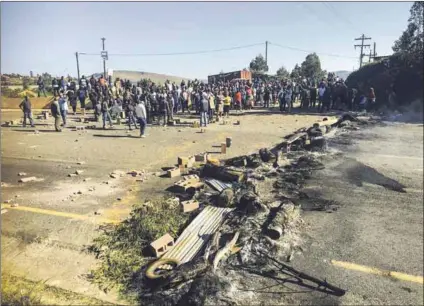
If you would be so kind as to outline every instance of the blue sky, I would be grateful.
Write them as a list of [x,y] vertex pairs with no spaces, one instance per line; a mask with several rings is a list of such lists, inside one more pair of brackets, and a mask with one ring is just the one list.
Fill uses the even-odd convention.
[[[19,73],[23,74],[48,72],[57,75],[76,75],[75,52],[101,53],[101,37],[106,37],[106,49],[111,53],[126,54],[186,52],[211,50],[262,43],[262,45],[229,51],[204,54],[168,56],[109,56],[106,67],[118,70],[137,70],[204,79],[211,74],[236,70],[248,67],[250,60],[260,53],[265,54],[265,40],[271,41],[268,50],[268,62],[271,74],[283,65],[289,70],[303,61],[307,53],[275,46],[271,43],[317,52],[321,59],[322,68],[329,71],[357,69],[359,50],[354,48],[354,39],[363,33],[372,38],[371,43],[376,42],[378,55],[392,54],[391,46],[406,27],[412,2],[333,2],[329,3],[315,2],[208,2],[131,3],[107,2],[30,2],[10,3],[1,2],[1,73]],[[95,56],[80,56],[80,72],[86,75],[104,70],[100,54]],[[326,56],[319,53],[335,54],[347,57]]]

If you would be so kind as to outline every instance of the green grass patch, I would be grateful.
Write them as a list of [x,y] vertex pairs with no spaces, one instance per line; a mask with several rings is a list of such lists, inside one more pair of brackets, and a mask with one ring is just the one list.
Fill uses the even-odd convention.
[[102,228],[102,233],[94,240],[92,245],[88,249],[89,252],[95,254],[100,261],[99,265],[92,271],[88,278],[92,283],[97,284],[100,288],[106,292],[113,288],[117,290],[121,298],[134,302],[138,300],[144,283],[144,270],[148,264],[152,261],[152,257],[147,257],[146,250],[149,244],[166,233],[168,233],[175,238],[188,223],[190,215],[182,213],[178,207],[173,207],[168,204],[165,199],[159,199],[145,203],[135,205],[129,217],[123,222],[117,225],[112,225]]

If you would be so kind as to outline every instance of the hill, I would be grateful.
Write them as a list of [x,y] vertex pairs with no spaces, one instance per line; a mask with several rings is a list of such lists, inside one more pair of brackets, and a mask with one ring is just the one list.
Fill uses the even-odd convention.
[[171,82],[175,82],[176,84],[180,84],[181,80],[189,81],[189,78],[185,78],[183,77],[160,74],[148,72],[138,71],[117,70],[113,70],[113,81],[117,78],[130,80],[132,82],[137,82],[144,78],[149,79],[158,84],[163,84],[166,80],[170,80]]
[[348,76],[352,73],[351,71],[347,71],[341,70],[343,71],[334,71],[333,73],[340,78],[344,79],[345,80],[346,80]]

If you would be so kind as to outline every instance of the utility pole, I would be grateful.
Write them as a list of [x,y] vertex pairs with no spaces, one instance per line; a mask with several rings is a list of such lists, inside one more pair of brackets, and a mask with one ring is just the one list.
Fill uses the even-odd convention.
[[[107,78],[106,73],[106,57],[103,56],[103,65],[104,73],[103,77],[106,79]],[[102,37],[104,38],[101,38],[102,42],[102,47],[103,49],[101,50],[105,51],[105,42],[106,38]]]
[[79,61],[78,52],[75,52],[76,59],[77,69],[78,85],[80,80],[80,76]]
[[267,66],[268,60],[267,62],[268,56],[268,41],[266,41],[265,44],[265,58],[266,64]]
[[360,68],[362,67],[363,57],[366,55],[363,52],[364,47],[370,47],[370,45],[364,45],[364,41],[367,40],[371,40],[371,37],[365,37],[365,36],[363,33],[362,36],[358,38],[355,38],[355,40],[360,40],[361,42],[361,44],[359,45],[354,45],[355,49],[358,47],[362,48],[361,49],[360,58]]
[[374,42],[373,50],[374,48],[373,53],[373,59],[377,56],[376,49],[376,42]]

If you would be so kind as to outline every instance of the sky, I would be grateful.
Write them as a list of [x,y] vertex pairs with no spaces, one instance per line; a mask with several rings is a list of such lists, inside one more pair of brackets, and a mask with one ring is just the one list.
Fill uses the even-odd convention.
[[[406,28],[412,2],[211,2],[29,2],[1,2],[1,73],[40,74],[46,71],[53,75],[77,75],[75,52],[95,54],[79,56],[81,74],[87,75],[103,71],[103,64],[100,54],[102,46],[101,38],[105,37],[106,50],[110,53],[107,68],[118,70],[133,70],[160,73],[191,78],[206,79],[208,75],[248,68],[250,61],[259,54],[265,55],[265,41],[269,41],[268,50],[269,73],[274,73],[282,66],[291,71],[296,63],[300,64],[311,50],[319,55],[323,69],[333,71],[358,69],[360,50],[353,45],[361,42],[353,40],[364,34],[372,39],[365,42],[372,44],[376,42],[377,55],[389,55],[394,42]],[[254,46],[219,52],[180,55],[140,56],[140,54],[176,53],[225,49],[248,45]],[[131,57],[127,54],[139,54]]]

